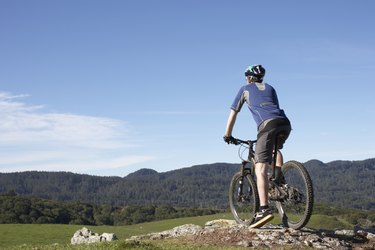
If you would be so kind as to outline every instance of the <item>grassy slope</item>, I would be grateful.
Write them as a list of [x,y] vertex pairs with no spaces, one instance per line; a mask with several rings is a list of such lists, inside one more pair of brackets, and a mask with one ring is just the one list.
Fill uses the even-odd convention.
[[[84,226],[78,225],[33,224],[0,224],[0,248],[24,244],[51,244],[56,243],[63,244],[70,243],[70,240],[74,233],[76,231],[80,229]],[[207,216],[184,218],[175,219],[123,226],[85,226],[86,227],[95,232],[100,234],[106,232],[115,233],[117,237],[121,240],[128,238],[134,235],[138,235],[167,230],[180,225],[187,224],[195,224],[203,226],[208,221],[221,218],[222,219],[231,219],[231,214],[217,214]]]
[[[69,246],[70,240],[74,232],[85,226],[79,225],[31,224],[0,224],[0,249],[8,249],[18,245],[17,249],[32,249],[35,245],[40,249],[51,249],[47,247],[57,242],[62,249],[70,248],[77,249],[91,249],[92,248],[73,247]],[[106,232],[115,233],[120,240],[110,246],[107,246],[103,249],[127,249],[135,247],[133,246],[127,246],[124,240],[134,235],[139,235],[154,232],[158,232],[174,228],[174,227],[186,224],[194,224],[203,226],[208,221],[216,219],[234,219],[230,213],[203,216],[173,219],[126,226],[86,226],[86,227],[95,232],[100,234]],[[350,223],[332,216],[314,214],[311,218],[307,226],[313,228],[322,228],[326,229],[343,228],[349,229],[353,227]],[[276,224],[281,223],[277,215],[271,223]],[[144,246],[144,249],[152,249],[157,243],[151,243],[153,246]],[[175,246],[172,242],[171,250]],[[23,244],[25,247],[18,247]],[[54,246],[52,249],[59,249]],[[98,245],[98,249],[102,248]]]
[[[75,231],[85,226],[77,225],[31,224],[0,224],[0,249],[8,248],[14,246],[19,246],[26,243],[29,248],[21,248],[24,249],[30,249],[34,246],[42,246],[51,245],[55,243],[66,246],[61,249],[65,249]],[[139,224],[126,226],[86,226],[86,227],[95,232],[100,234],[106,232],[115,233],[120,240],[123,240],[131,236],[145,234],[152,232],[157,232],[167,230],[180,225],[187,224],[194,224],[203,226],[208,221],[216,219],[232,219],[231,214],[218,214],[206,216],[175,219]],[[307,227],[328,229],[337,228],[350,228],[350,224],[344,223],[333,217],[322,215],[313,215]],[[120,241],[109,247],[115,249],[127,249],[125,245],[119,246],[126,243]],[[279,220],[277,216],[271,223],[278,224]]]

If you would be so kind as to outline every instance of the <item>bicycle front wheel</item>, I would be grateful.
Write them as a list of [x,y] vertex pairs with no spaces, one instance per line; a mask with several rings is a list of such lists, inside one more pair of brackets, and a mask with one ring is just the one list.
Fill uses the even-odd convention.
[[295,229],[299,229],[305,226],[308,222],[311,216],[313,207],[313,187],[311,179],[307,171],[304,166],[300,163],[296,161],[290,161],[285,163],[282,167],[282,171],[285,178],[286,186],[284,183],[283,188],[287,192],[287,196],[284,200],[280,202],[276,202],[276,205],[283,222],[284,226],[289,227]]
[[257,189],[256,184],[254,180],[250,174],[247,174],[243,177],[240,171],[233,176],[230,184],[229,193],[229,202],[231,211],[237,223],[248,225],[251,225],[254,219],[254,214],[258,211],[259,205],[259,198]]

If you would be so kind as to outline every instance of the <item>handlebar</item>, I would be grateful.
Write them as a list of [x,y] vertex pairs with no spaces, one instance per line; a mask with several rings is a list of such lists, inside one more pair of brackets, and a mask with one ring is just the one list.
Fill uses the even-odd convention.
[[251,146],[257,142],[257,140],[244,140],[237,138],[231,137],[228,142],[228,144],[235,144],[233,145],[245,144]]
[[[239,157],[244,161],[242,162],[247,162],[252,161],[249,159],[252,159],[254,155],[254,144],[258,141],[256,140],[244,140],[230,136],[231,137],[224,137],[224,140],[229,144],[240,145],[240,147],[238,151]],[[242,156],[245,151],[246,150],[243,150],[241,151],[242,146],[243,147],[248,149],[248,155],[246,158]],[[244,146],[245,145],[247,146]]]

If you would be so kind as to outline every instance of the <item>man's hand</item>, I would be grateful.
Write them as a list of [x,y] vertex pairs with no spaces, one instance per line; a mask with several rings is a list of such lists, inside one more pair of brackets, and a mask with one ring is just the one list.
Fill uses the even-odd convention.
[[237,142],[235,138],[231,136],[224,136],[223,138],[226,143],[231,144],[229,143],[236,144],[237,144]]

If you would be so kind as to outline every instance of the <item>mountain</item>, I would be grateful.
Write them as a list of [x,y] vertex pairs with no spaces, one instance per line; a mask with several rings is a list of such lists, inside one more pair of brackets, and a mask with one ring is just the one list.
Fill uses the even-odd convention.
[[[161,173],[151,169],[141,169],[125,177],[103,177],[61,172],[41,172],[33,171],[13,173],[0,173],[0,193],[15,192],[20,195],[29,196],[34,196],[47,199],[66,201],[75,200],[97,204],[121,205],[150,204],[169,204],[173,206],[184,207],[228,208],[228,193],[229,183],[233,174],[241,167],[237,164],[215,163],[213,164],[199,165]],[[315,201],[319,203],[335,204],[339,206],[371,210],[375,209],[375,199],[373,193],[375,186],[375,158],[362,161],[335,161],[328,163],[324,163],[318,160],[312,160],[304,163],[310,174],[314,183]]]
[[144,169],[141,169],[135,172],[128,175],[127,177],[130,178],[137,178],[139,176],[144,177],[148,176],[157,175],[158,173],[158,172],[152,169],[148,169],[142,168]]
[[333,203],[340,206],[371,210],[375,210],[375,197],[374,193],[375,187],[375,158],[361,161],[335,161],[325,164],[316,160],[307,162],[304,164],[311,176],[314,184],[314,190],[317,202],[325,203]]

